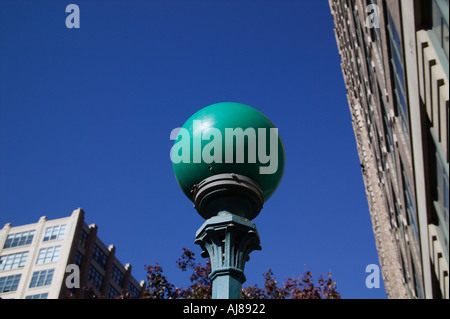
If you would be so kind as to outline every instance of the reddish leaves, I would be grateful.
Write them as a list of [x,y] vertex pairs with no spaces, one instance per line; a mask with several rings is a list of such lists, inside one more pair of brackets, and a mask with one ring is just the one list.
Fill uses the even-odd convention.
[[[166,277],[162,275],[163,271],[162,267],[157,264],[153,266],[146,266],[147,270],[147,281],[143,298],[162,299],[210,299],[212,294],[211,282],[207,275],[211,272],[211,265],[209,260],[203,265],[195,262],[195,254],[188,249],[184,248],[181,258],[177,260],[178,267],[183,271],[191,270],[192,273],[190,277],[191,285],[185,288],[179,288],[169,283]],[[327,277],[320,276],[316,283],[312,277],[312,273],[308,271],[299,277],[288,278],[280,288],[270,268],[268,272],[263,275],[265,280],[264,288],[260,288],[256,285],[246,287],[242,289],[242,299],[340,299],[340,294],[336,289],[336,283],[332,281],[330,273]]]

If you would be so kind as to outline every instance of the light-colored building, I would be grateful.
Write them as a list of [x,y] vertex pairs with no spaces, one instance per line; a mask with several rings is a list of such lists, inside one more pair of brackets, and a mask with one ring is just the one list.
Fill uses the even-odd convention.
[[[37,223],[14,227],[9,222],[0,231],[0,298],[9,299],[46,299],[85,298],[87,290],[96,295],[111,298],[126,291],[133,298],[138,298],[142,290],[142,283],[138,283],[131,275],[131,265],[127,263],[124,267],[115,256],[115,247],[111,245],[107,247],[97,236],[98,227],[94,224],[88,226],[84,221],[84,210],[77,209],[68,217],[59,219],[49,220],[45,217],[41,217]],[[79,289],[73,286],[79,282]]]
[[389,298],[449,298],[449,74],[449,0],[328,0],[334,21],[336,37],[356,141],[385,288]]

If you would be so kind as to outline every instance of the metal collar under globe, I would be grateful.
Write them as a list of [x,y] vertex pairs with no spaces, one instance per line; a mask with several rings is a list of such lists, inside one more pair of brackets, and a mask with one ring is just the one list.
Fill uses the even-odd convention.
[[226,211],[232,214],[243,217],[250,220],[254,219],[259,213],[263,207],[264,199],[263,193],[258,184],[251,179],[242,175],[231,173],[225,173],[212,176],[205,179],[198,184],[194,185],[192,190],[194,202],[194,206],[200,215],[206,219],[216,216],[222,211]]

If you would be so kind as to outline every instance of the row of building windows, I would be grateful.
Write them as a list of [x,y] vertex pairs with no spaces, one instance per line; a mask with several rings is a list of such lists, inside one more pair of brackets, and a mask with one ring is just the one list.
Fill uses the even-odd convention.
[[[411,172],[410,162],[412,153],[410,131],[411,130],[406,73],[407,69],[403,59],[402,26],[395,23],[394,17],[385,1],[366,0],[361,3],[364,9],[364,5],[377,4],[385,9],[382,16],[387,28],[365,28],[366,11],[359,11],[364,13],[364,18],[359,12],[354,0],[346,0],[347,6],[339,7],[336,2],[331,9],[339,11],[335,18],[337,36],[343,63],[343,70],[347,88],[353,88],[358,104],[363,106],[367,129],[378,167],[379,182],[385,186],[386,195],[391,192],[393,199],[387,202],[393,232],[398,240],[405,281],[415,296],[423,297],[423,289],[420,276],[420,243],[418,224],[418,215],[414,194],[413,179],[408,179]],[[449,186],[448,162],[438,148],[439,140],[433,136],[435,148],[436,159],[430,158],[429,169],[432,175],[430,184],[435,214],[432,221],[437,227],[439,238],[444,248],[444,254],[448,263],[449,231]],[[431,28],[428,32],[448,77],[448,57],[449,29],[448,0],[431,0],[425,2],[428,9],[432,11],[432,21],[427,21],[427,26]],[[383,73],[383,68],[375,69],[380,57],[383,61],[382,50],[379,50],[385,36],[387,43],[387,54],[385,58],[390,72]],[[381,91],[380,87],[383,77],[387,85],[389,75],[392,88],[392,99],[386,90]],[[395,147],[398,137],[405,147],[396,153]],[[373,84],[378,84],[378,104],[371,99],[376,96]],[[390,99],[397,119],[393,121],[393,112],[386,107]],[[376,105],[380,105],[378,117],[375,111]],[[394,123],[398,123],[398,134],[395,129]],[[350,23],[352,15],[355,23]],[[377,118],[383,121],[377,124]],[[389,152],[393,166],[389,161]]]
[[13,234],[8,235],[3,248],[5,249],[7,248],[11,248],[31,244],[34,236],[35,234],[35,230],[30,230],[32,231],[29,231]]
[[[3,249],[18,247],[31,244],[33,240],[35,234],[35,230],[29,230],[31,231],[20,232],[22,233],[11,234],[7,236]],[[63,239],[66,229],[67,225],[63,224],[64,225],[59,225],[48,227],[45,230],[43,241],[44,242],[48,241],[55,240]]]
[[[409,116],[407,108],[405,89],[404,70],[402,55],[402,47],[400,37],[389,10],[387,10],[387,26],[389,42],[389,46],[391,61],[393,85],[393,89],[395,97],[394,102],[396,109],[400,116],[402,125],[402,130],[406,141],[409,141]],[[409,143],[405,143],[409,146]]]
[[[140,292],[134,285],[130,284],[129,287],[129,293],[131,294],[132,298],[136,299],[140,297]],[[116,297],[116,296],[120,295],[120,292],[111,285],[110,285],[108,289],[107,297],[110,298]]]
[[[403,194],[397,199],[396,194],[391,184],[394,207],[392,211],[388,201],[387,203],[392,227],[394,232],[398,232],[402,239],[403,244],[407,242],[406,237],[411,238],[416,250],[418,250],[419,241],[418,237],[417,214],[412,190],[408,182],[405,170],[400,159],[400,172],[397,173],[397,163],[394,148],[394,137],[393,128],[389,119],[390,115],[384,102],[379,85],[378,86],[378,100],[380,107],[382,122],[379,128],[370,124],[375,123],[372,118],[371,102],[367,98],[368,104],[366,115],[367,117],[368,132],[372,132],[371,137],[371,142],[375,145],[377,141],[380,156],[376,155],[379,168],[378,172],[380,183],[385,184],[383,176],[387,166],[387,153],[389,153],[394,166],[392,172],[402,175],[396,180],[402,183]],[[387,23],[386,34],[389,46],[388,46],[393,87],[394,101],[394,109],[400,120],[400,130],[404,138],[407,151],[410,151],[409,138],[409,115],[407,105],[405,80],[404,75],[404,68],[402,54],[402,45],[400,37],[388,8],[384,19]],[[375,93],[374,88],[374,82],[378,82],[373,77],[371,65],[371,57],[368,53],[373,53],[365,48],[370,46],[366,44],[361,46],[366,56],[367,61],[367,81],[361,81],[361,83],[370,84],[370,93]],[[378,45],[380,38],[379,29],[375,28],[369,29],[371,38],[374,43],[378,53],[381,57],[381,51]],[[422,291],[419,280],[414,280],[415,289],[416,295],[421,295]],[[401,210],[400,202],[404,202],[404,208],[406,213],[404,219]],[[411,259],[410,265],[414,276],[416,276],[414,263]],[[368,0],[366,4],[373,4],[375,1]],[[405,275],[405,282],[409,283],[409,278]],[[375,136],[379,138],[376,141],[372,138]],[[358,24],[354,27],[358,31]],[[364,92],[359,95],[364,96]],[[406,271],[405,264],[404,271]]]
[[[101,290],[103,285],[104,277],[92,264],[89,269],[88,275],[88,279],[92,284],[95,287],[99,290]],[[113,264],[112,273],[112,280],[122,287],[124,280],[124,274]],[[140,290],[130,283],[128,289],[134,298],[138,298],[140,295]],[[108,297],[113,297],[120,294],[115,288],[110,285],[108,292]]]
[[[90,265],[88,272],[88,279],[94,287],[95,287],[99,290],[102,290],[104,280],[104,276],[96,269],[94,265]],[[106,267],[108,256],[96,243],[93,248],[92,257],[96,262],[101,268],[106,269]],[[114,263],[112,266],[111,278],[119,287],[123,287],[125,275]],[[79,243],[80,247],[85,248],[87,244],[88,238],[88,233],[83,230],[81,230]],[[111,285],[109,285],[107,293],[107,297],[110,298],[115,297],[121,293]],[[81,267],[84,257],[80,251],[76,251],[74,261],[77,265]],[[140,295],[140,290],[130,283],[129,288],[130,293],[137,299]]]
[[[0,271],[21,268],[25,266],[29,252],[27,251],[1,256],[0,257]],[[31,244],[36,233],[35,229],[34,230],[18,233],[8,235],[3,248],[11,248],[23,246]],[[61,250],[61,246],[53,246],[40,249],[36,260],[36,264],[43,264],[58,261]],[[29,288],[51,285],[55,269],[50,269],[34,272],[30,282]],[[0,293],[14,291],[16,291],[20,281],[21,274],[2,277],[0,277]],[[43,238],[43,242],[62,239],[66,231],[66,224],[46,227]],[[88,273],[88,280],[100,291],[104,281],[103,275],[91,264]],[[94,245],[92,257],[101,268],[105,269],[108,256],[98,245]],[[123,287],[125,274],[113,263],[111,278],[118,286]],[[140,289],[129,283],[128,290],[134,298],[140,297]],[[80,246],[85,248],[87,242],[88,234],[82,229],[80,239]],[[108,288],[107,297],[111,298],[121,293],[111,285]],[[81,267],[83,260],[83,254],[76,250],[74,262]],[[26,296],[26,299],[47,299],[48,293],[40,294]]]
[[[358,51],[357,47],[361,47],[366,58],[367,79],[360,78],[361,87],[359,93],[361,99],[366,101],[365,105],[367,130],[371,133],[371,143],[375,142],[374,137],[378,137],[378,145],[380,157],[377,156],[377,161],[380,166],[379,172],[380,182],[382,179],[382,174],[386,168],[386,159],[384,155],[383,147],[391,154],[392,164],[396,166],[393,143],[394,137],[393,129],[389,120],[388,111],[384,102],[378,82],[374,78],[371,66],[371,61],[373,57],[367,43],[363,44],[359,43],[360,37],[360,25],[358,22],[357,10],[352,10],[355,22],[354,27],[358,36],[354,39],[358,46],[354,48],[354,42],[350,41],[353,51]],[[389,41],[389,50],[394,79],[394,87],[396,98],[394,105],[401,118],[403,133],[407,136],[406,140],[409,141],[408,133],[409,129],[409,123],[407,107],[405,96],[404,69],[402,59],[401,41],[400,37],[389,10],[386,10],[387,30],[386,34]],[[407,181],[402,164],[401,177],[405,191],[404,201],[409,214],[408,224],[413,225],[416,233],[417,231],[417,214],[414,205],[414,200],[412,191]],[[368,96],[374,97],[375,92],[375,81],[378,89],[378,101],[381,109],[382,127],[376,127],[371,108],[373,103]],[[378,45],[381,37],[377,28],[370,28],[372,40]],[[366,0],[366,5],[376,4],[376,1],[370,0]],[[354,1],[349,1],[349,6],[354,8]],[[362,77],[363,71],[357,74]],[[384,138],[382,141],[380,137]]]
[[[42,287],[51,285],[55,269],[47,269],[33,272],[29,287],[30,288]],[[0,293],[13,292],[17,290],[21,278],[21,274],[17,274],[9,276],[0,277]],[[94,287],[101,291],[103,285],[104,277],[95,267],[91,265],[88,274],[88,279]],[[139,289],[130,283],[129,286],[129,291],[134,298],[137,298],[141,295]],[[110,284],[107,295],[109,299],[120,294],[119,291]],[[47,297],[46,293],[37,295],[32,295],[25,298],[29,299],[43,299]],[[120,276],[116,272],[113,278],[116,281],[118,277],[123,285],[123,275],[119,270]],[[113,266],[117,269],[117,267]]]
[[[93,249],[92,258],[96,261],[98,265],[105,269],[107,261],[107,254],[96,244],[95,244]],[[80,237],[80,241],[79,243],[82,248],[86,248],[87,241],[88,237],[88,234],[83,230],[82,229]],[[77,252],[80,255],[75,258],[78,259],[81,265],[82,256]]]
[[[414,246],[413,251],[419,251],[419,242],[417,218],[417,212],[415,207],[414,194],[407,177],[401,158],[400,157],[399,164],[400,172],[397,171],[397,161],[394,154],[393,139],[393,134],[389,119],[388,113],[381,94],[379,94],[379,102],[381,110],[382,122],[381,134],[377,134],[384,137],[384,143],[378,139],[379,147],[386,146],[386,151],[391,154],[392,164],[394,164],[393,171],[397,178],[397,182],[402,184],[403,192],[398,199],[391,183],[391,188],[394,205],[394,213],[387,202],[392,228],[397,230],[402,239],[401,243],[408,243],[408,238],[410,238]],[[399,117],[400,121],[400,130],[405,141],[406,150],[410,152],[409,133],[410,129],[408,108],[405,90],[406,90],[402,49],[402,45],[398,30],[388,9],[387,8],[385,19],[387,23],[386,27],[389,53],[394,99],[394,109]],[[416,277],[413,284],[416,297],[422,295],[422,288],[419,281]],[[381,164],[381,171],[385,172],[386,160],[383,155],[383,150],[380,149],[381,158],[376,161]],[[417,275],[411,253],[407,253],[410,267],[415,278]],[[403,265],[405,283],[410,283],[410,278],[406,274],[406,265]],[[404,202],[405,217],[402,217],[400,202]],[[405,251],[399,251],[403,263],[403,253],[411,248],[404,247]]]
[[[402,162],[400,160],[401,175],[401,179],[403,194],[398,194],[391,183],[391,193],[393,205],[393,210],[390,205],[390,201],[386,201],[389,214],[392,230],[399,241],[398,243],[399,247],[398,253],[402,264],[403,276],[404,282],[408,285],[410,296],[422,298],[423,294],[423,287],[416,271],[417,267],[415,266],[417,261],[412,255],[420,251],[419,244],[417,217],[412,191],[407,179],[406,173]],[[402,206],[404,206],[405,215],[402,212]],[[412,272],[412,278],[408,275]],[[404,263],[406,259],[409,263]]]
[[[22,252],[1,256],[0,257],[0,271],[15,269],[24,267],[28,256],[28,251],[24,251],[26,252]],[[48,247],[40,249],[36,262],[36,264],[43,264],[58,261],[61,249],[61,246],[54,246],[52,247]]]
[[24,298],[26,299],[47,299],[48,297],[48,293],[42,293],[40,294],[29,295]]
[[[30,281],[29,288],[41,287],[51,285],[55,269],[49,269],[33,272],[32,277]],[[18,287],[21,278],[21,274],[18,274],[9,276],[0,277],[0,293],[11,292],[16,291]]]

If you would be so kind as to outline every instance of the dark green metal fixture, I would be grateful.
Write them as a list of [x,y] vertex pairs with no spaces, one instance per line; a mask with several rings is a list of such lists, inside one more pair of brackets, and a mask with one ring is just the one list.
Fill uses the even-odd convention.
[[[273,194],[281,181],[284,172],[285,158],[284,146],[275,126],[265,115],[250,106],[238,103],[226,102],[211,105],[200,110],[189,118],[178,133],[173,150],[178,155],[183,152],[187,152],[184,161],[175,161],[172,153],[173,168],[178,184],[186,195],[193,203],[198,212],[206,221],[197,232],[195,243],[200,245],[203,251],[202,256],[211,258],[212,271],[210,275],[213,285],[213,299],[239,299],[243,282],[245,282],[244,267],[252,251],[261,249],[259,236],[255,224],[250,221],[257,216],[265,203]],[[175,147],[178,143],[184,143],[185,147]],[[207,149],[207,153],[202,153],[200,157],[198,152]],[[215,160],[211,161],[211,152]]]

